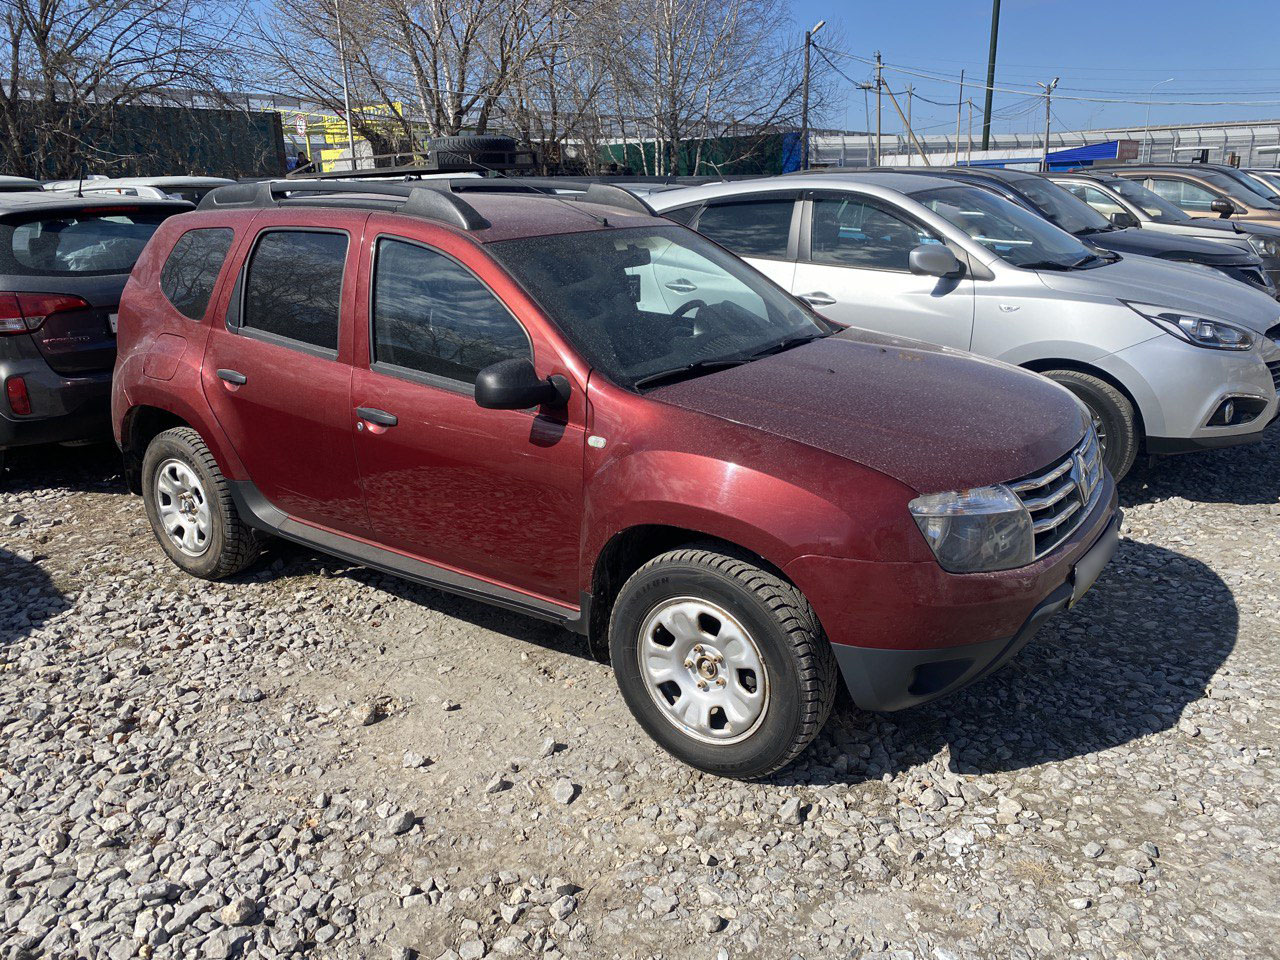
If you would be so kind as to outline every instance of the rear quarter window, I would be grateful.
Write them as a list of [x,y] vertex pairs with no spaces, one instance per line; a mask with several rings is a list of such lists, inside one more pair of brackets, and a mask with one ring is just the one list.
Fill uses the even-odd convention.
[[134,207],[57,211],[35,214],[6,224],[7,257],[19,273],[35,275],[106,274],[129,273],[149,239],[163,221],[178,210],[138,208]]
[[166,259],[161,271],[160,284],[163,294],[180,313],[193,320],[202,319],[208,306],[214,287],[232,243],[234,232],[230,227],[191,229],[181,236]]

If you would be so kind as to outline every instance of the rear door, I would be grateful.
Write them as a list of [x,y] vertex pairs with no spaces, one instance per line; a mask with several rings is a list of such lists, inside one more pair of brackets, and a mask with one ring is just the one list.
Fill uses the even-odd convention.
[[800,255],[791,289],[793,293],[838,322],[935,343],[967,349],[972,337],[974,310],[974,282],[969,276],[949,279],[913,275],[908,268],[910,251],[921,244],[941,244],[943,240],[904,211],[884,201],[852,192],[813,191],[806,201],[802,225]]
[[300,210],[264,212],[254,223],[255,236],[234,290],[225,321],[215,320],[207,343],[201,374],[205,395],[257,489],[275,507],[296,519],[349,534],[364,535],[369,532],[355,462],[350,412],[351,322],[356,296],[357,250],[367,213],[335,210]]

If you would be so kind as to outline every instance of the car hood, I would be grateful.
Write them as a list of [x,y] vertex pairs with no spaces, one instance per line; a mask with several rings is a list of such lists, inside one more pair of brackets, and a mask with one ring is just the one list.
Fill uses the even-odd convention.
[[1244,236],[1255,235],[1280,238],[1280,226],[1252,221],[1238,221],[1229,219],[1213,218],[1193,218],[1185,225],[1193,225],[1199,228],[1232,233]]
[[875,469],[923,493],[981,486],[1020,478],[1052,464],[1080,440],[1085,427],[1080,405],[1068,391],[1035,374],[960,351],[850,328],[842,332],[772,356],[651,391],[652,398],[786,438]]
[[1117,229],[1084,236],[1080,239],[1108,250],[1124,253],[1131,253],[1171,260],[1185,260],[1214,265],[1235,265],[1256,263],[1256,258],[1238,250],[1229,249],[1213,241],[1138,229]]
[[1209,268],[1192,264],[1173,263],[1149,257],[1129,255],[1115,262],[1090,269],[1067,271],[1038,271],[1039,278],[1052,291],[1090,300],[1127,300],[1209,315],[1240,324],[1260,334],[1276,324],[1280,314],[1276,301],[1265,293]]

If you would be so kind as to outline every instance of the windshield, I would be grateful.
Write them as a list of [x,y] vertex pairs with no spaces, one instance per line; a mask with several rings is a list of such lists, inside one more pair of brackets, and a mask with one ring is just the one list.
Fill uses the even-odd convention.
[[163,220],[178,210],[167,208],[138,208],[134,207],[71,211],[30,219],[12,226],[9,241],[10,254],[22,274],[129,273],[149,239]]
[[1010,264],[1035,269],[1069,269],[1096,259],[1096,253],[1075,237],[1013,202],[980,188],[965,186],[952,186],[914,192],[911,197],[964,231],[973,239],[990,249]]
[[694,231],[675,225],[552,235],[495,242],[486,247],[544,309],[592,366],[623,387],[635,387],[643,380],[683,369],[693,373],[723,362],[740,362],[751,355],[825,335],[833,329],[750,267]]
[[1047,180],[1030,177],[1016,181],[1015,188],[1027,197],[1043,216],[1062,229],[1074,234],[1093,232],[1112,228],[1110,221],[1084,202],[1061,187]]
[[1228,196],[1242,204],[1259,209],[1280,209],[1273,203],[1255,190],[1251,189],[1231,175],[1215,170],[1195,170],[1196,175],[1203,180],[1216,186],[1225,192]]
[[1133,181],[1122,178],[1116,178],[1106,181],[1107,188],[1142,209],[1153,221],[1168,223],[1180,223],[1190,221],[1191,217],[1181,209],[1154,192]]
[[1249,176],[1254,179],[1258,180],[1265,189],[1269,189],[1272,194],[1280,193],[1280,175],[1271,172],[1249,171]]

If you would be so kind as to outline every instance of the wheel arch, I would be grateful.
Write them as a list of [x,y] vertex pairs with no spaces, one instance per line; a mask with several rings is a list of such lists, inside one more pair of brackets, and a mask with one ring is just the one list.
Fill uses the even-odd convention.
[[1138,427],[1140,448],[1145,447],[1146,427],[1142,406],[1130,388],[1112,374],[1088,362],[1068,359],[1041,358],[1021,363],[1020,367],[1042,374],[1054,370],[1068,370],[1094,377],[1107,383],[1121,393],[1129,402],[1133,408]]

